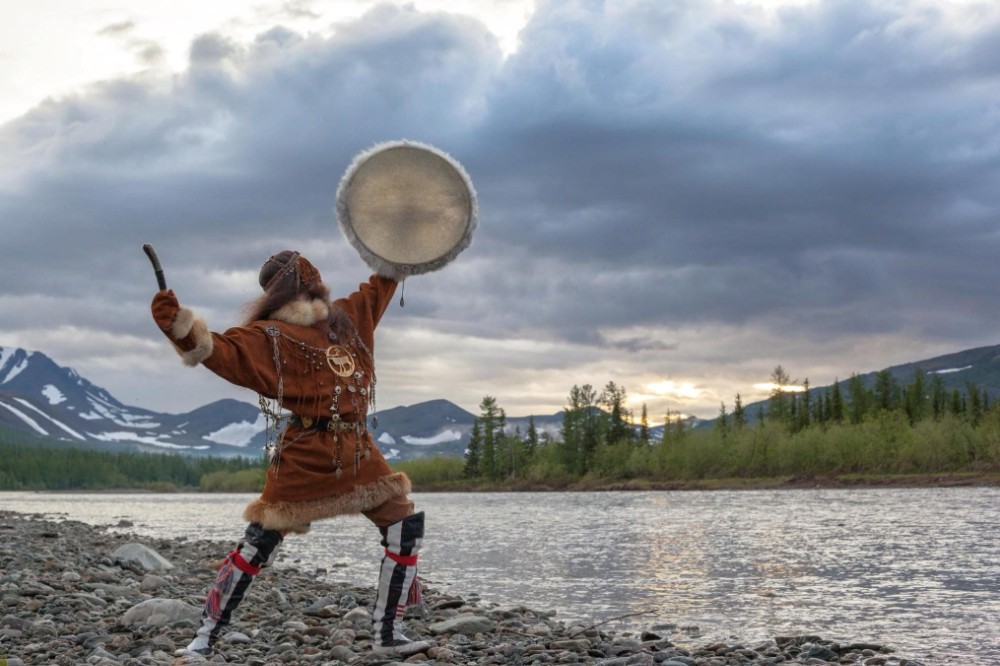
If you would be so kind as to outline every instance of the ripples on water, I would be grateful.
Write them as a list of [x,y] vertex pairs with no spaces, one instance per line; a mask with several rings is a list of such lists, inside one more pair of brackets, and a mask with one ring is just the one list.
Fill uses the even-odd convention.
[[[606,625],[613,629],[676,625],[672,639],[683,646],[714,640],[752,642],[783,634],[814,633],[833,640],[882,642],[926,664],[1000,665],[1000,544],[998,540],[1000,488],[949,488],[611,493],[414,494],[419,509],[427,511],[427,536],[420,566],[431,586],[506,607],[521,606],[558,611],[559,617],[590,624],[633,613],[650,612]],[[219,552],[242,535],[241,509],[252,498],[247,495],[79,495],[0,493],[0,507],[23,512],[54,513],[96,524],[113,524],[123,517],[134,522],[138,533],[224,540]],[[286,539],[280,561],[306,569],[325,568],[330,579],[371,585],[380,553],[377,531],[362,517],[318,522],[309,536]]]

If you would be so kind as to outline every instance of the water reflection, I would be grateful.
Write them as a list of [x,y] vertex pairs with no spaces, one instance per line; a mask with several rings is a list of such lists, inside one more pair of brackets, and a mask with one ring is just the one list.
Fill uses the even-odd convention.
[[[748,643],[786,633],[816,633],[832,639],[883,642],[926,664],[1000,664],[1000,562],[997,558],[999,489],[956,488],[911,490],[895,489],[649,493],[416,494],[419,507],[427,511],[427,537],[422,563],[425,578],[436,588],[464,595],[479,593],[487,602],[557,611],[566,620],[590,624],[623,615],[651,612],[610,625],[616,628],[675,624],[675,643],[737,639]],[[226,548],[242,534],[241,511],[249,495],[45,495],[0,492],[0,506],[20,511],[67,513],[70,518],[111,525],[124,517],[142,534],[220,539]],[[308,569],[322,567],[330,579],[360,584],[372,584],[381,550],[377,531],[362,517],[316,523],[311,536],[287,539],[280,562]]]

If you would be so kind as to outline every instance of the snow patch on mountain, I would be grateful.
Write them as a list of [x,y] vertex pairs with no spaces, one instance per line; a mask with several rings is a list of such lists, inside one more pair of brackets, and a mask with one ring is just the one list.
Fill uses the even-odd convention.
[[8,362],[14,355],[16,350],[9,348],[0,348],[0,372],[5,367]]
[[[23,360],[7,372],[0,384],[8,383],[29,366],[29,360],[33,354],[33,353],[27,353]],[[6,366],[7,359],[5,358],[3,363],[0,363],[0,371]]]
[[377,441],[379,444],[390,445],[395,445],[396,443],[395,439],[387,432],[383,432],[378,438]]
[[19,417],[22,421],[37,432],[43,435],[48,435],[49,433],[40,426],[36,421],[20,410],[0,400],[0,405]]
[[42,394],[48,401],[49,405],[56,405],[66,401],[67,399],[65,395],[55,386],[51,384],[48,384],[43,387]]
[[179,445],[172,443],[159,440],[157,436],[144,436],[134,432],[120,432],[87,433],[90,437],[107,442],[134,442],[156,446],[162,448],[181,450],[187,450],[199,447],[193,447],[185,445]]
[[72,436],[82,441],[86,441],[86,438],[65,424],[39,409],[26,400],[21,398],[14,398],[14,400],[26,408],[31,410]]
[[959,372],[970,369],[974,366],[968,365],[960,368],[952,368],[933,371],[929,374],[947,374]]
[[462,436],[461,432],[454,430],[446,430],[434,436],[427,438],[420,438],[407,435],[401,438],[407,444],[419,446],[429,446],[461,440]]
[[[96,412],[102,417],[109,420],[117,426],[133,428],[156,428],[161,425],[158,423],[149,421],[148,417],[143,415],[137,415],[115,408],[100,397],[88,392],[87,398],[93,409]],[[81,414],[81,418],[89,418],[86,416]]]
[[383,452],[383,456],[385,460],[396,460],[400,459],[400,451],[397,449],[389,449],[389,452]]
[[266,421],[264,415],[260,414],[255,422],[243,421],[232,423],[203,437],[203,439],[216,443],[232,446],[245,447],[249,445],[254,437],[266,429]]

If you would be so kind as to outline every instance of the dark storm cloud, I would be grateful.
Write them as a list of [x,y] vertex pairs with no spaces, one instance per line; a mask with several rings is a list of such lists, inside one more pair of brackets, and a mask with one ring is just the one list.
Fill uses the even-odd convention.
[[[646,3],[637,12],[614,15],[596,3],[545,3],[521,37],[525,47],[509,61],[491,98],[490,137],[498,147],[486,180],[501,181],[500,195],[529,201],[502,231],[543,254],[578,266],[581,275],[604,275],[608,280],[567,282],[561,303],[587,298],[591,320],[608,325],[619,317],[623,299],[639,321],[700,320],[735,321],[790,312],[839,313],[838,330],[858,326],[857,318],[881,320],[889,330],[909,318],[905,308],[927,309],[926,295],[971,287],[978,278],[996,279],[996,269],[967,263],[968,254],[996,247],[1000,118],[994,96],[996,76],[997,11],[979,19],[973,36],[951,24],[932,7],[831,2],[780,11],[769,26],[731,14],[712,15],[705,4]],[[638,283],[626,275],[628,269],[645,268],[650,277]],[[880,317],[865,317],[856,305],[877,305]],[[886,300],[871,302],[877,290]]]
[[338,238],[331,212],[336,184],[353,154],[379,141],[406,137],[440,145],[464,163],[478,187],[482,221],[474,246],[445,274],[415,280],[410,317],[482,337],[524,336],[614,346],[635,353],[676,348],[676,341],[611,330],[633,327],[672,327],[695,323],[795,327],[802,337],[917,330],[933,337],[960,335],[957,319],[980,329],[1000,323],[985,305],[996,280],[1000,199],[1000,113],[995,94],[1000,76],[1000,11],[986,7],[959,25],[933,5],[872,2],[821,2],[764,16],[754,9],[704,2],[640,2],[610,7],[596,2],[541,2],[514,55],[503,61],[495,38],[473,19],[380,6],[326,39],[274,27],[247,45],[210,33],[191,43],[189,70],[170,78],[148,74],[96,85],[71,98],[50,101],[1,129],[0,210],[5,241],[4,292],[18,297],[59,292],[73,298],[146,299],[150,286],[139,244],[155,240],[179,284],[213,307],[232,297],[205,287],[208,269],[254,271],[266,254],[288,245],[320,253],[336,283],[352,283],[363,269]]
[[[345,35],[329,40],[301,37],[279,27],[265,32],[251,45],[236,45],[217,35],[204,35],[192,43],[190,70],[170,80],[148,75],[97,84],[73,98],[49,102],[2,129],[4,167],[0,205],[8,247],[18,247],[4,267],[6,292],[67,291],[72,295],[128,289],[118,274],[142,269],[143,258],[135,252],[143,240],[156,240],[164,255],[179,257],[175,273],[246,259],[245,245],[266,240],[306,244],[313,235],[337,241],[331,210],[337,182],[353,154],[380,140],[410,136],[443,143],[466,122],[465,84],[475,89],[500,61],[495,39],[480,25],[463,18],[381,8],[345,28]],[[45,276],[31,275],[31,268],[42,257],[53,262],[53,270]],[[255,250],[254,267],[264,258]]]

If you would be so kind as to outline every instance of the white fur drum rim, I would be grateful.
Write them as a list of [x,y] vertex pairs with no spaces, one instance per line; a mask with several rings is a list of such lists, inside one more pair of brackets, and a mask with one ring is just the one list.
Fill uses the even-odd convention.
[[444,151],[424,143],[407,140],[380,143],[356,155],[341,180],[337,190],[336,211],[339,228],[367,265],[378,274],[401,281],[409,276],[437,271],[450,263],[469,246],[478,223],[478,202],[471,179],[460,163]]

